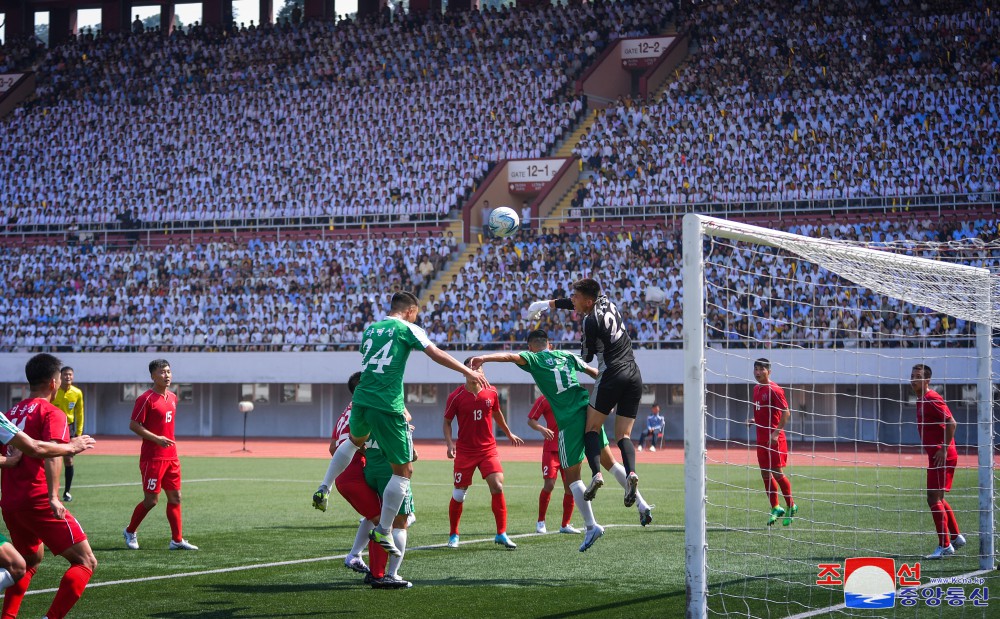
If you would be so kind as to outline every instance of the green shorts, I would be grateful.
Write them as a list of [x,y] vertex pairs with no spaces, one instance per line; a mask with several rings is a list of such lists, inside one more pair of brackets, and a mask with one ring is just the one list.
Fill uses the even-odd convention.
[[[364,474],[366,483],[375,490],[381,497],[389,480],[393,474],[391,466],[380,450],[376,450],[369,448],[366,452],[366,464],[364,468]],[[397,515],[408,515],[414,512],[415,507],[411,488],[409,489]]]
[[0,534],[0,546],[4,545],[2,544],[10,543],[10,541],[7,537],[2,534]]
[[[559,428],[558,439],[560,462],[563,469],[567,469],[576,465],[583,461],[585,457],[585,442],[584,438],[586,431],[586,409],[582,409],[580,414],[557,417],[557,423]],[[600,433],[602,444],[602,448],[608,446],[609,442],[605,432],[602,426]]]
[[408,425],[402,412],[386,412],[364,406],[353,405],[349,420],[350,434],[356,437],[363,437],[368,436],[377,443],[377,448],[382,451],[384,456],[390,463],[399,465],[411,463],[413,451],[412,439],[408,431]]

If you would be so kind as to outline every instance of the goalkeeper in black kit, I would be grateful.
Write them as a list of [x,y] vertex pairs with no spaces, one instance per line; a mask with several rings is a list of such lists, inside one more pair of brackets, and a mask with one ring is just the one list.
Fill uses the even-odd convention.
[[601,439],[600,430],[612,411],[616,411],[615,436],[627,476],[624,504],[630,508],[635,502],[639,478],[634,469],[635,451],[630,436],[638,411],[642,390],[641,374],[634,357],[631,341],[619,310],[601,291],[600,284],[590,277],[573,282],[570,298],[534,302],[529,307],[529,312],[536,316],[546,309],[561,309],[574,310],[583,315],[581,356],[589,363],[597,356],[599,372],[588,408],[585,441],[586,458],[593,476],[584,497],[588,501],[593,499],[597,491],[604,483],[600,468]]

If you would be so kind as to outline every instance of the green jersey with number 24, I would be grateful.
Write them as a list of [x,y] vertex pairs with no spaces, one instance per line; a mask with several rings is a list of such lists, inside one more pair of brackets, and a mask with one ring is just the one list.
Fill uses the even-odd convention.
[[362,363],[362,377],[354,393],[352,400],[355,406],[366,406],[386,413],[393,412],[402,414],[405,406],[403,383],[404,372],[410,352],[414,349],[423,350],[432,344],[422,328],[395,317],[388,317],[367,327],[364,332],[361,345]]
[[538,388],[548,401],[558,422],[560,417],[579,414],[582,409],[585,415],[589,400],[589,393],[579,382],[577,375],[586,365],[582,359],[574,354],[559,350],[545,350],[537,353],[523,352],[519,354],[528,364],[519,367],[531,374]]

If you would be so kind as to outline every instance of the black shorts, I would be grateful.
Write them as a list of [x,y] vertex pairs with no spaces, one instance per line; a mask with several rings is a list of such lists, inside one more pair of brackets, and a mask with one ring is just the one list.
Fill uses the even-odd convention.
[[76,423],[74,422],[68,424],[68,430],[70,439],[74,438],[76,435]]
[[638,366],[633,363],[612,373],[606,371],[598,377],[590,401],[590,405],[602,414],[609,415],[617,407],[616,414],[620,417],[635,419],[637,415],[642,393],[642,379]]

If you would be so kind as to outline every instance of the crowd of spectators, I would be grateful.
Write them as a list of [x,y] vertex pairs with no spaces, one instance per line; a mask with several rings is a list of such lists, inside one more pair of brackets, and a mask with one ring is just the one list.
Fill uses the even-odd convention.
[[[596,277],[620,309],[637,348],[680,348],[683,291],[679,229],[656,225],[625,232],[560,233],[552,230],[489,241],[464,256],[455,236],[375,237],[364,240],[263,242],[259,240],[116,250],[103,246],[46,245],[5,251],[0,260],[0,351],[51,349],[79,351],[158,350],[231,350],[254,351],[343,350],[356,348],[364,326],[385,313],[389,295],[397,289],[424,290],[447,261],[458,258],[463,266],[438,296],[430,296],[420,320],[432,340],[448,348],[518,348],[537,325],[547,329],[553,342],[570,349],[580,345],[579,316],[565,311],[547,312],[537,321],[526,311],[531,301],[568,295],[569,284],[581,277]],[[710,345],[768,347],[852,347],[969,346],[972,324],[860,289],[817,266],[787,254],[719,242],[706,257],[708,319]],[[1000,219],[953,219],[943,225],[926,219],[881,219],[866,222],[792,225],[787,230],[798,234],[866,243],[877,248],[996,269],[1000,268]],[[661,299],[652,304],[645,299],[649,290],[659,291]]]
[[648,101],[625,99],[599,112],[595,124],[575,150],[596,173],[578,202],[581,207],[635,212],[648,204],[800,202],[821,204],[895,196],[901,202],[919,202],[918,196],[958,194],[967,202],[980,202],[1000,192],[1000,147],[995,137],[1000,131],[1000,14],[984,0],[932,2],[904,0],[850,0],[833,4],[812,0],[728,0],[690,4],[681,16],[679,29],[692,35],[691,53],[659,98]]
[[667,4],[645,0],[632,4],[608,3],[449,13],[445,16],[414,15],[335,22],[307,21],[302,24],[224,31],[200,26],[165,37],[158,34],[107,33],[80,37],[50,51],[38,71],[37,99],[0,122],[0,201],[5,222],[22,226],[111,225],[123,210],[134,210],[136,221],[155,228],[166,222],[211,221],[232,224],[251,218],[278,221],[309,219],[339,223],[436,220],[460,205],[499,158],[543,157],[584,111],[583,100],[572,93],[573,79],[611,39],[650,32],[666,20]]

